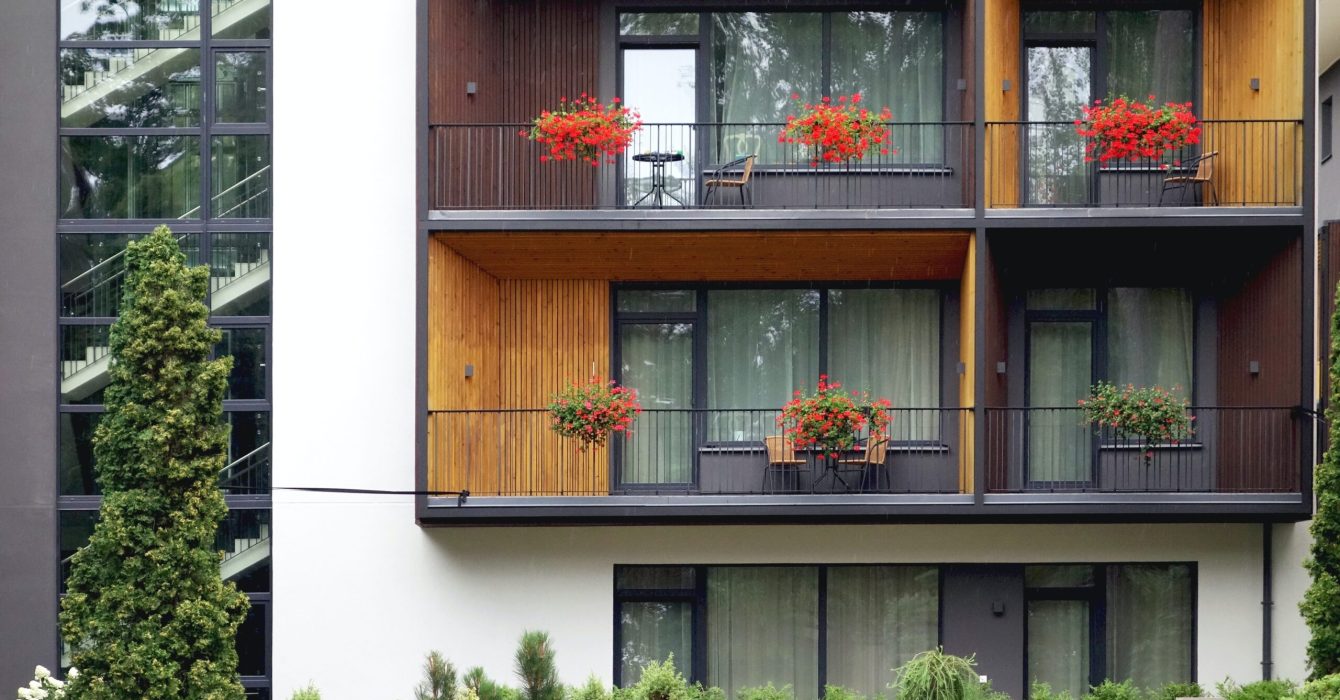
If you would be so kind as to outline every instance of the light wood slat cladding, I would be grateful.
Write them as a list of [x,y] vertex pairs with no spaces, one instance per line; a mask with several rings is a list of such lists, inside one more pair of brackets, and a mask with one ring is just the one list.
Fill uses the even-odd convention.
[[[986,122],[1008,122],[1023,120],[1020,96],[1024,89],[1021,67],[1021,46],[1022,18],[1019,0],[986,0],[985,17],[985,79],[984,91]],[[986,207],[1019,207],[1020,192],[1018,179],[1020,127],[997,125],[988,130],[985,169],[988,181]],[[1005,80],[1010,80],[1011,88],[1008,92],[1001,88]]]
[[[1198,111],[1202,119],[1300,119],[1303,112],[1304,68],[1304,0],[1205,0],[1203,15],[1203,99]],[[1221,201],[1255,204],[1293,204],[1302,176],[1302,128],[1269,124],[1244,124],[1240,125],[1216,125],[1215,130],[1222,132],[1213,143],[1207,141],[1202,148],[1219,151],[1215,179]],[[1259,90],[1251,90],[1251,79],[1259,79]]]
[[587,233],[572,232],[438,234],[440,239],[490,273],[501,279],[599,279],[617,281],[654,281],[897,280],[959,280],[972,233],[964,231],[861,231],[797,232]]
[[[975,406],[975,391],[977,372],[975,351],[977,290],[976,278],[977,260],[976,238],[971,238],[969,243],[960,280],[959,341],[959,353],[964,372],[960,377],[958,407],[967,408]],[[959,473],[959,487],[961,493],[972,493],[974,474],[975,425],[972,412],[961,411],[958,415],[960,420]]]

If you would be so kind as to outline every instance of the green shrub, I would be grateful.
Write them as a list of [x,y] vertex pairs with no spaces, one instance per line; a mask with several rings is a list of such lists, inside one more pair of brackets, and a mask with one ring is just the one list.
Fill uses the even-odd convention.
[[319,691],[314,684],[310,683],[305,687],[297,690],[292,693],[290,700],[322,700]]
[[1204,693],[1203,688],[1198,684],[1193,682],[1191,683],[1170,683],[1163,686],[1150,694],[1150,700],[1177,700],[1177,698],[1192,697],[1201,697]]
[[[1299,607],[1311,633],[1307,651],[1308,666],[1314,679],[1340,672],[1340,304],[1337,304],[1331,323],[1331,344],[1329,358],[1330,395],[1325,413],[1325,422],[1328,427],[1329,447],[1314,472],[1314,491],[1316,498],[1316,512],[1310,528],[1312,540],[1310,555],[1304,564],[1313,579]],[[1340,300],[1340,288],[1335,296]]]
[[770,682],[765,686],[740,688],[737,692],[737,700],[794,700],[794,693],[791,685],[785,685],[779,688]]
[[541,631],[525,631],[521,637],[515,657],[515,674],[522,684],[521,693],[525,700],[563,700],[564,689],[559,681],[555,661],[555,655],[548,633]]
[[1004,692],[995,690],[990,681],[985,682],[970,682],[965,687],[965,700],[1011,700],[1009,694]]
[[566,694],[567,700],[612,700],[612,695],[610,691],[598,677],[592,674],[583,685],[569,687]]
[[1128,680],[1119,683],[1109,680],[1104,680],[1100,685],[1091,687],[1088,693],[1083,696],[1083,700],[1142,700],[1143,693]]
[[866,700],[865,696],[845,687],[837,685],[825,685],[824,691],[823,700]]
[[704,686],[700,683],[696,683],[689,688],[689,700],[727,700],[726,694],[721,688],[714,686]]
[[628,700],[690,700],[693,690],[674,664],[673,653],[663,662],[650,662],[644,667],[637,683],[627,689]]
[[1217,694],[1225,700],[1282,700],[1291,696],[1297,689],[1296,684],[1291,681],[1283,680],[1268,680],[1258,681],[1244,685],[1239,685],[1228,679],[1216,685]]
[[1068,691],[1053,691],[1049,684],[1041,681],[1034,681],[1030,688],[1029,700],[1074,700]]
[[899,700],[963,700],[971,691],[969,686],[978,685],[978,677],[974,670],[975,662],[973,657],[960,657],[944,653],[942,648],[919,653],[901,667],[895,670],[895,681],[890,687],[895,690]]
[[1303,685],[1293,697],[1297,700],[1340,700],[1340,674],[1332,674],[1311,681]]
[[497,683],[489,678],[480,666],[470,668],[462,678],[463,685],[474,692],[477,700],[518,700],[519,693],[513,689]]
[[424,678],[415,691],[415,700],[456,700],[457,671],[454,666],[437,651],[432,651],[427,655],[424,665]]

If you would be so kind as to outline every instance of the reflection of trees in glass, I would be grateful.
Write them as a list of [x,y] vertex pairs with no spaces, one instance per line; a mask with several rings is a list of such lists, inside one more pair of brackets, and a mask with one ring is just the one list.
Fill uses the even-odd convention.
[[1195,68],[1193,59],[1194,37],[1193,17],[1191,11],[1149,10],[1145,11],[1113,11],[1106,13],[1108,64],[1107,84],[1109,95],[1124,95],[1143,100],[1153,93],[1160,102],[1185,102],[1193,100],[1192,88]]
[[1090,72],[1091,50],[1086,47],[1030,47],[1028,51],[1028,118],[1029,122],[1057,122],[1053,124],[1032,124],[1027,127],[1029,202],[1038,204],[1084,203],[1088,200],[1087,166],[1084,160],[1084,140],[1074,132],[1073,120],[1079,116],[1081,106],[1090,100]]
[[[194,127],[200,124],[200,75],[199,49],[155,49],[153,62],[148,62],[144,57],[137,59],[134,51],[127,49],[66,49],[61,52],[61,80],[65,90],[61,124],[67,127],[145,127]],[[106,91],[88,104],[80,103],[79,98],[94,87]],[[143,61],[146,68],[136,68],[137,61]],[[113,83],[110,89],[103,87],[103,83]]]
[[79,24],[83,29],[65,32],[65,40],[170,40],[197,26],[198,0],[79,0],[62,8],[64,25]]
[[198,214],[199,198],[200,139],[194,136],[88,137],[62,138],[61,189],[61,218],[171,218]]
[[620,35],[658,36],[677,35],[695,35],[699,32],[698,13],[620,13],[619,17]]
[[[740,124],[760,123],[781,124],[790,109],[791,95],[796,93],[805,99],[818,99],[821,89],[821,15],[817,13],[779,12],[747,12],[743,13],[713,13],[712,18],[713,46],[712,107],[715,121]],[[718,130],[714,154],[727,153],[726,144],[738,135],[739,129],[722,128]]]
[[624,602],[621,607],[620,619],[622,646],[621,651],[621,681],[625,687],[635,684],[641,676],[641,670],[651,662],[664,662],[673,653],[675,667],[682,673],[687,673],[692,656],[692,643],[691,604],[684,602]]

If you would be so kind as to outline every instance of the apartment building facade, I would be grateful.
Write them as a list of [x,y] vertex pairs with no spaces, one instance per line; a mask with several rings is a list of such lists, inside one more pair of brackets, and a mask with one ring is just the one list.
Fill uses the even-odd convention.
[[[772,681],[813,699],[830,683],[875,696],[909,655],[936,646],[974,657],[996,688],[1021,698],[1034,679],[1074,692],[1109,676],[1143,684],[1304,676],[1300,618],[1315,442],[1318,235],[1313,207],[1316,6],[1312,1],[898,0],[847,3],[476,0],[423,0],[355,10],[275,3],[273,22],[273,214],[228,234],[280,229],[273,307],[274,484],[271,672],[263,680],[280,697],[312,680],[333,698],[407,694],[428,649],[509,680],[515,640],[528,628],[551,632],[563,681],[634,682],[644,662],[672,655],[685,675],[731,692]],[[828,461],[812,453],[770,454],[780,406],[824,374],[893,402],[889,442]],[[1201,140],[1161,160],[1089,162],[1073,122],[1081,104],[1118,93],[1193,104]],[[583,94],[622,98],[645,122],[626,153],[602,165],[541,161],[544,150],[522,135],[539,112]],[[853,94],[891,112],[891,152],[829,166],[776,138],[795,102]],[[1145,448],[1084,425],[1076,403],[1098,381],[1179,387],[1196,420],[1193,440]],[[553,393],[597,374],[638,390],[644,410],[629,436],[585,453],[550,431],[546,406]],[[0,636],[16,640],[53,626],[58,579],[51,570],[16,600],[44,601]],[[63,502],[30,479],[20,500],[42,533]],[[57,461],[39,444],[26,460],[54,483]],[[59,231],[54,207],[12,227]],[[744,179],[745,186],[708,191],[710,179]],[[57,561],[57,552],[32,552],[37,569]],[[9,445],[35,433],[14,423]],[[50,259],[49,239],[28,241]]]

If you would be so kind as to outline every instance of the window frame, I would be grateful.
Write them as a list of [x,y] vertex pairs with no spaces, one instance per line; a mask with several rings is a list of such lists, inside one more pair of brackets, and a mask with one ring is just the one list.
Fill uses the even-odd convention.
[[1321,155],[1320,162],[1324,164],[1330,160],[1333,154],[1334,134],[1334,104],[1332,95],[1328,95],[1320,104],[1320,121],[1319,128]]

